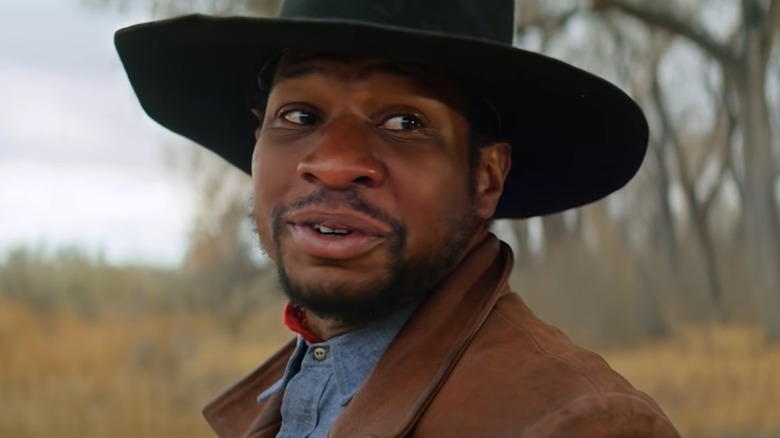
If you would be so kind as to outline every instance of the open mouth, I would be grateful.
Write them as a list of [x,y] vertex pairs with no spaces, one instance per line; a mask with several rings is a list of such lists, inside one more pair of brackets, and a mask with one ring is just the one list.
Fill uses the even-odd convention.
[[345,236],[350,234],[354,231],[344,228],[338,228],[336,227],[332,228],[328,226],[321,224],[312,224],[311,227],[316,231],[321,234],[331,236]]
[[302,257],[309,257],[318,262],[322,260],[350,260],[359,258],[372,253],[378,248],[386,244],[392,235],[394,229],[391,225],[369,215],[347,208],[335,208],[313,207],[294,211],[284,218],[288,228],[291,248],[296,248],[295,253]]
[[290,224],[290,234],[293,244],[300,250],[299,254],[315,257],[316,259],[339,260],[355,259],[369,253],[386,241],[381,235],[344,224],[315,222]]

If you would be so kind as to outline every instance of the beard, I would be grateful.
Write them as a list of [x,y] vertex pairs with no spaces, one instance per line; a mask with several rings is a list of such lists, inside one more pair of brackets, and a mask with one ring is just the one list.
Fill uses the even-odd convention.
[[[335,192],[326,190],[321,190],[277,208],[272,213],[272,244],[274,249],[278,279],[282,290],[294,305],[303,307],[321,318],[333,319],[345,324],[360,324],[375,320],[423,299],[453,270],[465,252],[467,243],[475,231],[478,222],[471,205],[459,215],[436,225],[445,237],[434,245],[424,254],[412,260],[405,259],[404,252],[407,241],[407,230],[402,222],[365,201],[353,190]],[[343,282],[335,275],[317,282],[296,282],[294,275],[285,268],[281,237],[285,230],[285,216],[296,209],[311,206],[348,207],[383,222],[392,230],[387,239],[384,260],[373,279],[360,282]]]

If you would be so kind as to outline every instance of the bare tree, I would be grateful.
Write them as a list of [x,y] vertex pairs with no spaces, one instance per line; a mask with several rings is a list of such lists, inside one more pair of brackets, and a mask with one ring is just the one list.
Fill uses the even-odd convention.
[[[724,77],[725,96],[735,102],[735,126],[741,135],[743,165],[739,173],[743,216],[750,249],[754,296],[764,320],[767,340],[780,341],[780,269],[780,221],[774,188],[778,175],[778,167],[772,146],[773,128],[770,118],[770,105],[766,88],[772,48],[780,33],[780,0],[743,0],[739,3],[740,23],[726,39],[718,40],[694,19],[696,9],[685,11],[678,2],[647,3],[625,0],[597,0],[592,4],[595,11],[613,11],[638,20],[651,28],[666,32],[691,42],[718,65]],[[733,142],[738,136],[731,136]],[[699,210],[695,215],[701,217]]]
[[[763,319],[769,341],[777,338],[780,313],[780,279],[775,266],[780,266],[780,240],[773,186],[778,179],[778,166],[772,155],[773,126],[769,118],[772,102],[766,90],[768,71],[772,71],[771,47],[777,36],[778,1],[743,1],[732,5],[743,17],[731,26],[721,20],[708,30],[704,16],[716,5],[714,1],[659,0],[650,4],[629,0],[595,1],[588,7],[583,3],[519,2],[527,16],[520,20],[521,43],[562,58],[614,80],[644,107],[651,125],[649,161],[630,185],[607,201],[614,205],[626,204],[607,215],[613,226],[601,228],[600,239],[608,239],[603,232],[621,233],[634,244],[629,252],[653,254],[652,248],[663,251],[671,277],[692,261],[679,259],[680,247],[692,238],[701,261],[681,270],[687,278],[691,272],[701,272],[709,293],[711,315],[718,319],[731,311],[722,307],[724,295],[734,296],[749,288],[724,291],[721,265],[732,266],[728,244],[749,248],[751,273],[742,277],[744,283],[753,283],[753,295]],[[680,84],[661,83],[662,63],[668,64],[682,41],[703,54],[704,66],[690,65],[701,77],[690,79],[704,86],[707,100],[699,103],[698,113],[712,113],[707,130],[696,129],[688,118],[679,116]],[[727,216],[741,221],[746,242],[728,242],[731,236],[713,227]],[[563,234],[558,218],[544,219],[546,239]],[[735,187],[741,203],[737,208],[724,208],[724,194]],[[566,244],[589,238],[577,232]],[[609,260],[603,246],[597,255]],[[681,292],[692,293],[680,283]],[[655,198],[647,196],[652,190],[658,194]]]

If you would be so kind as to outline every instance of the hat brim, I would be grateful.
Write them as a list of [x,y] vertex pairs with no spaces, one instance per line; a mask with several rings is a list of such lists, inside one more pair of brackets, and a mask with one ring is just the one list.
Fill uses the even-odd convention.
[[512,146],[512,165],[494,218],[525,218],[558,212],[598,200],[625,185],[638,170],[647,148],[648,128],[641,110],[625,93],[607,81],[555,59],[494,42],[359,22],[307,19],[188,16],[142,24],[119,30],[114,41],[131,83],[145,112],[160,124],[213,151],[246,173],[250,173],[256,120],[249,111],[249,96],[256,88],[257,74],[269,57],[286,48],[399,59],[435,66],[485,95],[498,110]]

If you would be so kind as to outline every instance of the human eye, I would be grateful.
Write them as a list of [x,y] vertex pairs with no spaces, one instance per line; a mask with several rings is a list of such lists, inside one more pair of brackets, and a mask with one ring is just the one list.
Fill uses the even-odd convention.
[[424,124],[420,117],[410,114],[395,114],[384,120],[380,127],[390,131],[414,131],[423,128]]
[[315,112],[307,109],[294,108],[282,111],[278,116],[285,121],[295,125],[308,126],[314,126],[318,121],[318,117]]

